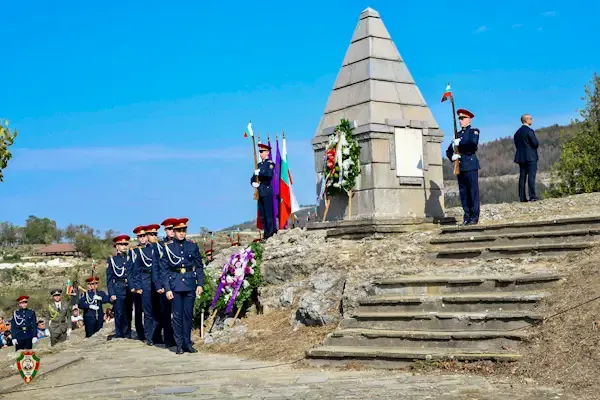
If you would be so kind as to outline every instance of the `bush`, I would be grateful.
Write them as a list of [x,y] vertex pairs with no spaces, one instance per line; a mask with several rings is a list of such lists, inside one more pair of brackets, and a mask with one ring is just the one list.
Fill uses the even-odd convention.
[[586,101],[585,108],[579,112],[584,121],[577,120],[573,122],[578,128],[574,134],[567,138],[563,146],[560,158],[552,171],[552,181],[548,194],[555,197],[559,197],[583,193],[588,193],[600,191],[600,76],[594,74],[590,84],[585,86],[585,95],[582,99]]

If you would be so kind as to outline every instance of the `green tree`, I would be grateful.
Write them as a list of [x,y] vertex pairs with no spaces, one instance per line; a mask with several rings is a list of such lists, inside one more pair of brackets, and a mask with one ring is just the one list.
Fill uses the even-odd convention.
[[24,238],[26,243],[31,244],[49,244],[60,241],[60,230],[58,229],[55,221],[48,218],[39,218],[35,216],[28,216],[24,230]]
[[588,193],[600,191],[600,77],[595,73],[589,85],[585,85],[585,96],[581,99],[586,102],[584,109],[580,110],[581,120],[576,120],[572,124],[579,124],[578,129],[564,141],[560,158],[552,171],[552,180],[548,195],[557,197],[583,193]]
[[12,134],[8,128],[9,123],[6,119],[2,125],[0,122],[0,182],[3,182],[3,170],[8,166],[8,162],[12,157],[12,155],[8,148],[15,143],[13,142],[19,133],[15,130],[13,130]]
[[18,227],[11,223],[7,222],[2,222],[0,225],[0,245],[5,246],[15,246],[18,242],[19,236]]

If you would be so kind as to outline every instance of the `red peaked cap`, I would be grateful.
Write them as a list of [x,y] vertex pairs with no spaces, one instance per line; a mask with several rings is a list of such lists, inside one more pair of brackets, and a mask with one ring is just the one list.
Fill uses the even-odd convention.
[[161,224],[163,227],[168,228],[173,227],[174,222],[178,219],[174,218],[166,218]]
[[135,228],[134,227],[133,232],[135,235],[146,234],[147,227],[145,226],[139,226]]
[[150,224],[152,225],[147,225],[145,228],[147,233],[152,232],[158,232],[159,228],[160,230],[160,225],[156,224]]
[[130,238],[130,236],[123,234],[124,235],[120,235],[112,239],[115,244],[126,244],[129,242]]
[[475,116],[473,113],[468,110],[464,109],[458,109],[457,111],[457,115],[460,116],[467,116],[471,118],[474,118]]
[[258,146],[260,150],[269,150],[270,152],[271,148],[271,147],[265,144],[259,143]]
[[187,227],[187,222],[190,220],[187,218],[182,218],[180,219],[176,219],[173,224],[173,228],[175,229],[179,228],[183,228]]
[[86,282],[89,283],[93,283],[97,281],[97,278],[93,277],[90,277],[86,279]]
[[21,296],[19,297],[18,297],[16,301],[18,302],[16,303],[20,303],[21,301],[29,299],[29,296]]

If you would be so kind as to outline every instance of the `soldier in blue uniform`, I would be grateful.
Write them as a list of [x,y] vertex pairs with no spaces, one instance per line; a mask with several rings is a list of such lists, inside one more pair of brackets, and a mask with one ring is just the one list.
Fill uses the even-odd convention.
[[27,308],[29,296],[21,296],[17,299],[18,309],[13,312],[13,317],[11,321],[11,332],[12,342],[15,347],[15,351],[24,350],[30,350],[37,341],[37,320],[35,312]]
[[183,352],[195,353],[198,351],[192,347],[191,336],[193,313],[195,298],[201,295],[204,282],[204,267],[198,246],[195,242],[186,239],[187,226],[188,218],[184,218],[174,221],[175,240],[165,242],[164,248],[165,252],[160,260],[161,270],[161,275],[167,298],[172,304],[174,338],[177,346],[176,354],[183,354]]
[[133,264],[133,279],[141,301],[143,316],[144,336],[146,340],[146,344],[150,346],[154,345],[154,334],[155,326],[152,297],[154,292],[153,274],[154,266],[153,246],[149,243],[148,234],[149,226],[139,226],[134,231],[138,238],[139,244],[137,250],[137,256]]
[[261,162],[258,163],[258,167],[251,178],[250,182],[253,187],[258,189],[259,196],[258,203],[258,208],[264,232],[264,239],[266,240],[276,232],[274,224],[273,209],[273,190],[271,182],[275,165],[269,158],[271,147],[267,145],[259,143],[258,145]]
[[[128,320],[131,321],[132,317],[129,311],[133,311],[135,319],[135,329],[138,340],[144,341],[146,340],[144,330],[142,304],[141,290],[138,286],[142,284],[137,281],[137,277],[134,274],[135,263],[139,256],[139,249],[137,246],[128,250],[128,259],[131,264],[131,267],[129,272],[128,287],[131,294],[132,304],[132,308],[127,310],[128,312]],[[146,235],[143,226],[138,226],[133,231],[136,236],[138,243],[142,243],[142,241],[147,241]]]
[[157,324],[155,330],[155,343],[163,342],[166,347],[172,347],[176,345],[174,340],[171,316],[171,302],[167,299],[161,275],[160,260],[164,255],[164,242],[174,239],[173,222],[177,220],[174,218],[169,218],[160,223],[164,228],[166,235],[164,239],[153,243],[155,260],[153,265],[155,269],[153,272],[153,276],[157,297],[155,305],[155,316],[157,320]]
[[115,326],[115,338],[131,338],[131,310],[133,302],[133,294],[130,292],[128,282],[132,267],[132,263],[127,256],[127,250],[130,238],[128,235],[121,235],[112,239],[117,251],[116,255],[108,258],[107,263],[107,269],[106,273],[108,294],[111,300],[114,304]]
[[459,137],[454,139],[447,149],[446,154],[451,161],[459,160],[460,173],[457,177],[461,202],[464,212],[463,225],[473,225],[479,223],[480,207],[478,177],[478,171],[480,167],[479,161],[476,154],[480,133],[479,129],[471,127],[471,120],[475,117],[473,113],[465,109],[458,109],[457,113],[460,125],[462,129],[459,133]]
[[95,277],[88,277],[86,281],[88,289],[84,292],[79,301],[79,308],[83,310],[84,314],[83,316],[86,338],[90,337],[103,328],[104,316],[102,304],[111,302],[108,296],[105,292],[98,290],[99,278]]

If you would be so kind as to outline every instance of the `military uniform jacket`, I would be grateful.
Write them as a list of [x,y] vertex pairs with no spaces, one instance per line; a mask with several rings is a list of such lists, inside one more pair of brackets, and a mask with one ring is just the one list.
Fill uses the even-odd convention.
[[114,296],[125,296],[128,289],[129,274],[131,274],[132,264],[131,259],[126,255],[118,253],[118,254],[107,259],[107,273],[106,271],[108,293],[109,297]]
[[70,329],[71,325],[71,316],[69,304],[61,300],[60,306],[60,310],[58,310],[55,302],[52,302],[48,305],[46,315],[47,315],[48,327],[51,333],[63,333]]
[[163,255],[160,259],[160,265],[162,282],[162,286],[167,291],[195,291],[198,286],[203,286],[204,280],[203,261],[201,257],[198,245],[192,241],[187,239],[182,241],[175,240],[166,242],[163,247],[165,251]]
[[[105,292],[99,290],[95,291],[90,290],[85,292],[84,292],[79,301],[79,308],[84,310],[83,316],[84,320],[87,319],[92,319],[103,320],[103,314],[102,303],[109,303],[109,298]],[[98,311],[89,307],[93,305],[98,306]],[[99,299],[94,299],[95,294],[101,298]]]
[[153,256],[152,277],[155,289],[157,290],[164,289],[163,284],[163,280],[161,275],[160,260],[164,255],[165,251],[164,246],[164,241],[160,240],[162,241],[150,244],[153,248]]
[[154,258],[153,251],[154,246],[148,242],[147,245],[139,246],[131,250],[132,256],[132,269],[130,277],[130,288],[142,289],[142,280],[144,275],[151,276],[153,271]]
[[12,338],[18,340],[16,341],[23,340],[32,339],[37,336],[37,320],[36,315],[34,311],[29,309],[19,309],[13,312],[13,316],[11,322],[11,334]]
[[[459,164],[460,166],[460,172],[464,172],[478,170],[481,168],[476,153],[478,148],[479,134],[479,129],[473,128],[469,125],[461,130],[459,133],[459,138],[461,138],[458,148],[458,152],[461,156]],[[446,154],[449,159],[454,155],[454,148],[452,142],[447,149]]]
[[260,185],[258,189],[259,195],[260,197],[271,196],[273,195],[272,180],[275,165],[273,161],[269,159],[267,159],[258,163],[259,175],[253,175],[250,181],[251,184],[256,181],[257,177]]

